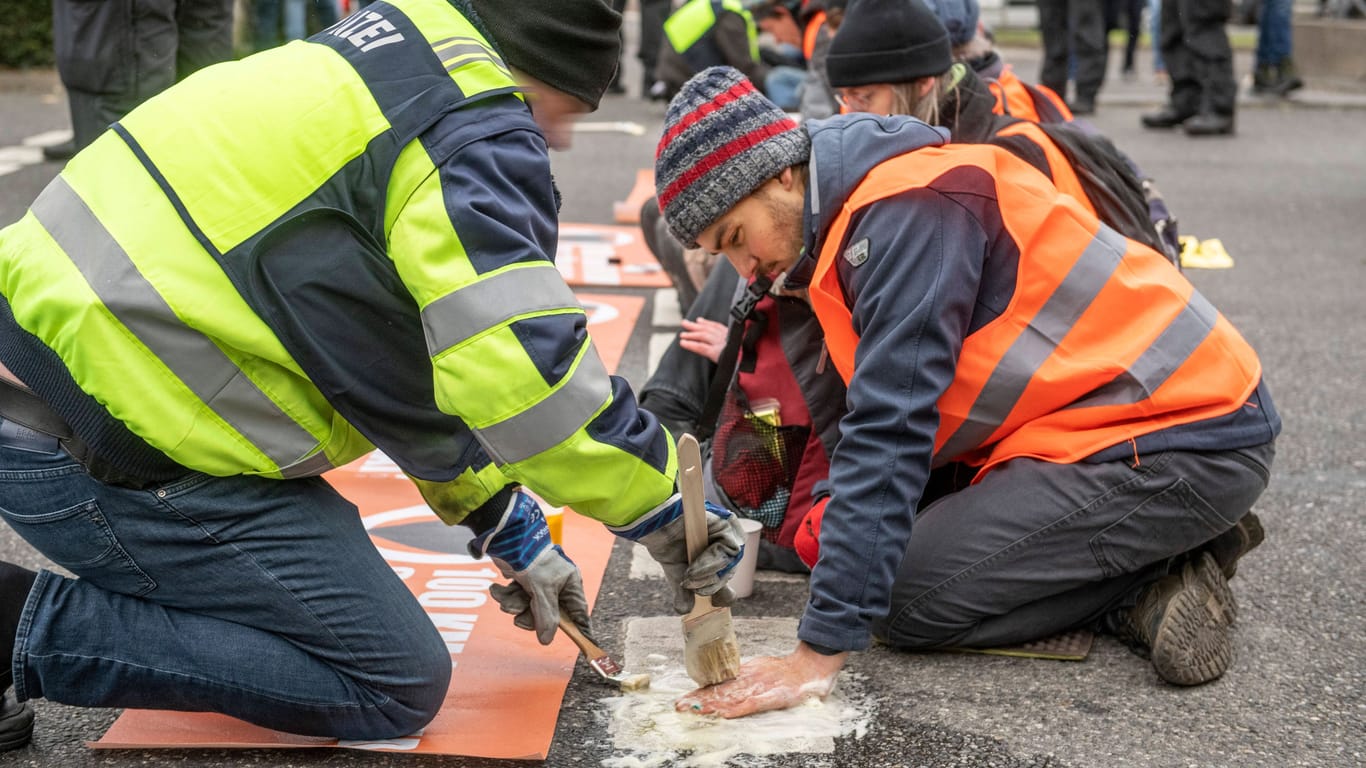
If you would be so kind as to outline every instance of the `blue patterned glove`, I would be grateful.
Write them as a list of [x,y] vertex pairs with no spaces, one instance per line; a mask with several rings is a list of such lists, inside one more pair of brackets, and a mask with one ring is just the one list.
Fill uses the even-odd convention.
[[675,591],[674,608],[680,615],[693,609],[693,593],[710,596],[714,605],[725,606],[733,603],[734,595],[726,583],[743,554],[745,535],[737,520],[729,511],[710,502],[706,502],[707,546],[689,565],[682,513],[681,494],[675,494],[662,504],[626,526],[607,526],[614,534],[643,545],[661,566]]
[[561,609],[588,636],[592,636],[587,602],[579,570],[560,548],[551,542],[549,530],[539,505],[526,493],[517,491],[497,525],[470,541],[469,552],[474,558],[489,556],[505,576],[513,580],[510,584],[490,586],[490,592],[504,612],[515,615],[514,625],[536,632],[539,642],[545,646],[551,642],[557,630]]

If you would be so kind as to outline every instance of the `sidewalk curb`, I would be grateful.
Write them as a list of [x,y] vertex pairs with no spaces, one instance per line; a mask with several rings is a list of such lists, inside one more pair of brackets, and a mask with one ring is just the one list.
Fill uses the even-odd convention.
[[38,68],[12,69],[0,68],[0,93],[62,93],[62,84],[55,68]]
[[[1246,87],[1241,82],[1237,105],[1238,109],[1360,110],[1366,109],[1366,94],[1351,94],[1303,89],[1288,97],[1265,97],[1248,93]],[[1139,94],[1107,94],[1103,89],[1097,100],[1098,107],[1161,107],[1166,101],[1166,93],[1154,92],[1151,96]]]
[[[1316,110],[1332,109],[1351,110],[1366,109],[1366,91],[1334,90],[1315,86],[1314,81],[1286,98],[1255,95],[1251,92],[1252,55],[1246,52],[1237,52],[1234,61],[1238,92],[1238,109],[1283,109]],[[1155,108],[1164,105],[1168,96],[1167,86],[1151,80],[1151,51],[1139,50],[1136,68],[1140,79],[1127,79],[1115,72],[1114,61],[1097,98],[1098,106]],[[1010,46],[997,48],[1001,55],[1028,83],[1038,71],[1041,51],[1035,49]]]

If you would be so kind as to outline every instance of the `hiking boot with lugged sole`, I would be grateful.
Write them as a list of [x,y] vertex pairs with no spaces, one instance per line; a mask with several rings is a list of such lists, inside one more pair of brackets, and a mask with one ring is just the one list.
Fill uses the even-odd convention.
[[1146,589],[1128,616],[1127,639],[1147,653],[1160,677],[1169,683],[1186,686],[1203,684],[1218,678],[1227,670],[1232,658],[1231,627],[1236,618],[1236,601],[1218,564],[1210,553],[1204,552],[1176,573],[1164,577]]
[[21,748],[30,742],[34,725],[34,711],[28,702],[18,702],[12,688],[5,691],[0,701],[0,752]]

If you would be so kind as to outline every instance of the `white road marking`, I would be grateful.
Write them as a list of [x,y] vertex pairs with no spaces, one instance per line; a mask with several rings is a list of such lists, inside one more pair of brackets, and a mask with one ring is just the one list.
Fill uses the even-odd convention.
[[61,143],[70,139],[72,135],[70,130],[53,130],[27,137],[19,145],[9,146],[0,146],[0,176],[16,172],[25,167],[45,162],[41,152],[44,147]]
[[645,126],[639,123],[631,121],[618,121],[590,122],[578,121],[573,124],[572,130],[577,133],[622,133],[633,136],[643,136],[646,132]]
[[58,144],[66,141],[72,139],[72,131],[65,129],[59,129],[36,134],[25,139],[21,142],[25,146],[30,146],[43,147]]
[[657,289],[654,298],[652,324],[657,327],[667,327],[676,328],[680,326],[682,315],[677,290],[672,288]]
[[648,353],[648,366],[647,370],[652,373],[658,369],[661,358],[675,338],[676,333],[670,332],[666,333],[656,333],[652,334],[649,342]]

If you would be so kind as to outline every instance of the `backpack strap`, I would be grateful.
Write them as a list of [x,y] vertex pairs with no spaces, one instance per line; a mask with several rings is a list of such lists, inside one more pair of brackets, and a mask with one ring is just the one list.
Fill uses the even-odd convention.
[[709,439],[715,432],[716,422],[735,373],[748,319],[753,315],[756,306],[772,285],[771,279],[766,276],[760,276],[753,281],[730,311],[732,321],[728,330],[726,344],[717,361],[717,367],[710,386],[705,404],[694,431],[699,442]]

